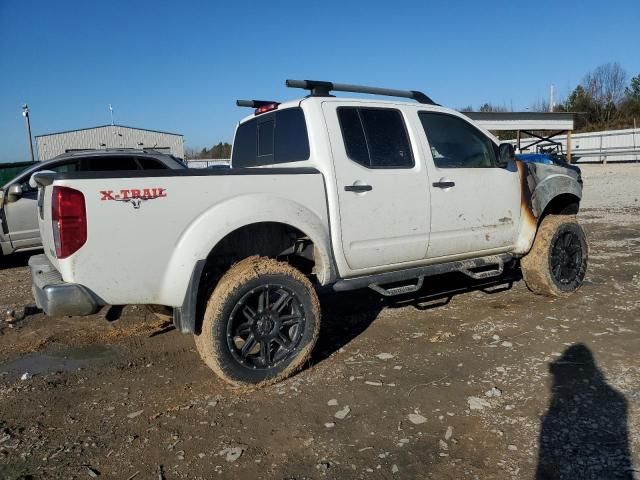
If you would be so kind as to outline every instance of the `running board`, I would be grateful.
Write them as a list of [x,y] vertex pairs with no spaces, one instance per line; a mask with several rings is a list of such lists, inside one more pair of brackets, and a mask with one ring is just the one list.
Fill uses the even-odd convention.
[[489,278],[498,276],[502,274],[504,270],[504,261],[500,260],[497,264],[495,269],[491,270],[486,270],[479,272],[474,272],[469,269],[463,269],[459,271],[476,280]]
[[417,281],[415,285],[407,285],[389,288],[382,287],[381,285],[375,284],[370,284],[369,288],[384,296],[392,296],[399,295],[407,293],[413,293],[419,290],[423,286],[424,277],[422,276],[417,278]]
[[[424,277],[433,276],[457,271],[477,280],[501,275],[504,270],[504,265],[514,257],[510,254],[502,254],[459,261],[448,262],[403,270],[339,280],[333,286],[334,291],[348,291],[368,287],[381,294],[387,296],[398,295],[404,293],[413,293],[421,288]],[[406,281],[417,280],[416,284],[397,287],[385,288],[380,285]],[[491,271],[473,272],[473,269],[495,266]]]

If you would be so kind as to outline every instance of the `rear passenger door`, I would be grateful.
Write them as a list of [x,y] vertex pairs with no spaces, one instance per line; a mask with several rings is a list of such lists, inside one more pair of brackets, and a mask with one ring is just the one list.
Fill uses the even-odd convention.
[[392,107],[369,107],[354,102],[353,106],[339,106],[331,102],[324,102],[323,109],[329,132],[338,195],[341,239],[345,260],[352,271],[422,260],[426,255],[429,232],[429,192],[424,164],[420,159],[418,150],[412,146],[411,137],[402,111]]

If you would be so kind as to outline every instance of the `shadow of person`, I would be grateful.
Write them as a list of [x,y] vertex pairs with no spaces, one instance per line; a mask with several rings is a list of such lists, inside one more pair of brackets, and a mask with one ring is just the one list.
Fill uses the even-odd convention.
[[535,480],[566,479],[633,479],[627,423],[627,402],[623,395],[607,384],[606,379],[596,365],[591,351],[584,344],[576,344],[569,347],[560,358],[550,364],[549,369],[553,377],[552,396],[548,410],[542,419],[539,441],[539,454]]
[[326,359],[365,331],[377,317],[383,308],[383,303],[379,296],[367,289],[336,293],[331,292],[323,294],[321,302],[322,316],[319,339],[312,355],[312,363],[316,364]]

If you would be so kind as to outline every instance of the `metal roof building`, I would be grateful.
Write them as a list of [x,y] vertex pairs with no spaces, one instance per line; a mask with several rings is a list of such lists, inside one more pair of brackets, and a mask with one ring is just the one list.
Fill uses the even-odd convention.
[[44,161],[66,152],[87,149],[93,150],[109,148],[120,148],[153,149],[170,153],[179,158],[184,158],[184,152],[183,135],[179,134],[117,125],[105,125],[96,127],[39,135],[35,136],[39,160]]

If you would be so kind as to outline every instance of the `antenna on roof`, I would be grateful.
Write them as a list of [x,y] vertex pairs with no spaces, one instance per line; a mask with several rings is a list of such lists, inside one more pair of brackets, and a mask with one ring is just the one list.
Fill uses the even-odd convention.
[[374,87],[335,83],[326,81],[308,80],[295,80],[287,79],[286,86],[292,88],[299,88],[309,90],[311,96],[331,96],[330,91],[338,91],[370,94],[377,95],[398,97],[414,99],[420,103],[426,104],[437,105],[432,99],[425,94],[419,91],[390,89]]

